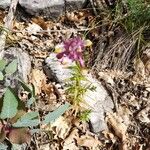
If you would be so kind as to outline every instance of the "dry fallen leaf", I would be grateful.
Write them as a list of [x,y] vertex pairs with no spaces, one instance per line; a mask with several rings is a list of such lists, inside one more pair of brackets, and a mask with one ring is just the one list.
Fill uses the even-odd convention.
[[32,23],[33,24],[30,23],[26,29],[29,35],[33,35],[32,34],[36,35],[38,32],[42,31],[42,29],[38,24]]
[[76,141],[77,139],[77,144],[80,146],[88,147],[90,150],[98,150],[98,146],[102,145],[102,144],[98,139],[98,138],[90,136],[86,134],[85,135],[81,135],[83,136],[77,138]]
[[58,137],[62,139],[65,139],[68,134],[70,130],[70,126],[65,117],[61,116],[57,119],[56,120],[56,121],[52,123],[51,124],[50,126],[46,128],[46,130],[53,131],[53,132],[55,135],[55,137],[53,137],[57,139]]
[[49,21],[45,21],[44,18],[40,17],[36,17],[38,18],[32,18],[32,20],[34,23],[39,25],[43,30],[47,30],[48,28],[51,29],[55,24],[53,22]]
[[115,114],[109,113],[107,113],[107,117],[106,118],[108,123],[113,129],[116,135],[117,136],[121,139],[123,140],[121,141],[125,141],[127,137],[126,136],[127,126],[123,123],[121,122],[123,121],[121,117],[114,113]]
[[63,145],[63,150],[80,150],[76,144],[75,138],[76,140],[79,136],[78,129],[75,128],[74,127],[68,137],[64,140]]
[[145,75],[145,68],[144,64],[140,58],[139,59],[135,59],[134,65],[136,72],[137,76],[140,77],[144,77]]
[[132,112],[125,106],[120,106],[118,109],[118,113],[119,115],[122,119],[124,124],[127,126],[131,123],[130,119],[130,115],[132,115]]
[[120,138],[122,143],[121,144],[119,149],[124,150],[128,150],[127,142],[127,138],[126,134],[127,130],[127,126],[123,123],[123,121],[121,117],[115,113],[114,114],[110,113],[107,113],[107,120],[108,124],[112,127],[114,131],[116,136]]
[[70,21],[79,22],[78,16],[73,12],[69,13],[71,12],[67,12],[66,15],[67,19]]
[[150,110],[150,105],[147,106],[147,107],[143,109],[138,113],[136,118],[140,120],[141,122],[145,123],[150,124],[149,112]]
[[42,70],[34,69],[33,69],[31,73],[30,82],[31,83],[34,85],[35,91],[35,95],[39,95],[42,91],[43,87],[44,89],[43,85],[46,84],[46,77]]
[[29,144],[31,140],[31,134],[29,132],[28,128],[13,128],[15,129],[11,129],[11,131],[8,136],[8,137],[10,141],[10,142],[18,144],[27,143]]
[[150,76],[150,59],[146,62],[145,66],[145,70],[148,76],[149,74]]

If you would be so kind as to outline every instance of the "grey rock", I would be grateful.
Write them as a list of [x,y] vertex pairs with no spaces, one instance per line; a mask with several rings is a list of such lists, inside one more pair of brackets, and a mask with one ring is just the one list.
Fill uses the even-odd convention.
[[[107,125],[105,121],[105,113],[110,112],[112,112],[114,105],[112,100],[105,89],[97,79],[93,78],[91,74],[89,73],[84,74],[84,75],[87,80],[86,81],[82,81],[82,85],[91,85],[95,87],[95,90],[91,91],[92,90],[87,90],[85,94],[83,96],[83,100],[87,103],[83,103],[79,104],[83,107],[91,110],[90,117],[90,121],[92,128],[93,132],[97,133],[103,130],[107,129]],[[66,67],[74,65],[76,64],[72,63],[66,65],[62,65],[56,57],[56,54],[52,53],[45,61],[47,63],[46,67],[47,66],[46,70],[49,70],[49,72],[47,75],[51,78],[55,78],[57,82],[60,82],[63,87],[64,85],[64,90],[65,88],[67,79],[69,79],[72,75],[72,71]]]
[[69,64],[64,67],[58,60],[56,57],[56,54],[55,53],[51,53],[49,57],[48,58],[47,57],[45,61],[47,65],[47,68],[46,66],[45,71],[50,79],[52,79],[64,85],[66,81],[67,78],[68,80],[71,76],[71,72],[72,73],[69,68],[67,67],[72,66],[76,64],[74,63]]
[[[56,19],[61,15],[65,13],[65,11],[72,11],[74,10],[83,8],[83,7],[87,0],[19,0],[19,4],[24,8],[26,12],[32,15],[37,16],[42,15],[42,16],[47,18]],[[11,0],[0,0],[0,8],[6,9],[5,8],[9,6],[10,6]]]
[[56,18],[63,13],[64,9],[64,1],[62,0],[19,0],[20,5],[24,8],[25,8],[26,12],[27,12],[32,15],[38,16],[39,15],[43,15],[41,16],[52,18]]
[[55,19],[59,17],[60,15],[64,14],[65,11],[70,11],[78,9],[81,9],[86,1],[87,0],[65,0],[67,1],[63,0],[43,0],[45,1],[41,0],[19,0],[20,5],[25,8],[25,9],[29,14],[37,16],[37,15],[41,15],[45,17]]
[[31,70],[31,61],[29,55],[25,52],[21,50],[23,49],[12,47],[9,48],[5,50],[3,59],[4,59],[9,63],[13,61],[15,59],[19,60],[18,61],[18,67],[16,72],[11,75],[7,75],[4,79],[4,80],[0,82],[0,98],[1,98],[5,91],[5,88],[9,86],[9,87],[14,88],[16,92],[17,92],[20,86],[19,87],[18,80],[15,78],[19,78],[18,77],[22,79],[23,81],[27,83],[28,79],[28,76]]
[[83,8],[87,1],[88,0],[66,0],[65,7],[67,11],[77,10]]
[[25,52],[21,50],[23,49],[12,47],[9,48],[5,51],[4,58],[8,60],[9,62],[13,60],[13,59],[17,59],[18,61],[18,74],[22,79],[25,82],[29,81],[28,80],[28,75],[30,74],[31,68],[31,63],[30,56]]
[[10,6],[11,0],[0,0],[0,8],[4,9]]
[[77,9],[81,9],[84,5],[84,2],[85,4],[86,0],[65,0],[67,1],[63,0],[43,0],[45,1],[41,0],[19,0],[20,5],[24,8],[25,8],[25,9],[29,14],[37,16],[37,15],[41,15],[47,18],[56,19],[61,15],[65,13],[65,11],[72,11]]

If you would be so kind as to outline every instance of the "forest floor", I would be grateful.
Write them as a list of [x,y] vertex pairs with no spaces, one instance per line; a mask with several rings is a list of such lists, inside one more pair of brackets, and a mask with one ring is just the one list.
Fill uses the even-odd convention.
[[[106,114],[105,119],[108,125],[108,129],[103,131],[100,133],[93,133],[87,121],[83,121],[73,113],[73,109],[68,110],[50,125],[39,125],[33,128],[39,130],[32,135],[30,140],[26,140],[27,136],[22,140],[28,143],[26,149],[31,150],[131,150],[150,150],[150,51],[149,34],[143,45],[139,42],[142,29],[129,34],[120,26],[108,21],[105,27],[103,23],[109,20],[109,18],[102,23],[98,20],[102,18],[94,15],[91,9],[87,9],[68,13],[60,18],[57,22],[50,20],[43,19],[42,17],[36,17],[25,19],[20,17],[14,21],[12,32],[8,36],[6,43],[5,49],[9,49],[11,47],[18,47],[30,55],[31,61],[31,72],[28,78],[28,83],[33,85],[35,90],[36,103],[26,111],[39,111],[40,121],[47,113],[55,110],[64,103],[69,101],[65,92],[59,83],[52,82],[44,71],[45,60],[54,50],[56,45],[61,43],[63,40],[78,36],[92,41],[92,46],[88,48],[85,54],[86,58],[86,66],[93,74],[105,87],[112,98],[115,105],[115,107],[112,114]],[[27,104],[29,93],[24,90],[18,97]],[[0,11],[0,22],[3,22],[5,15],[5,11]],[[17,138],[7,137],[6,141],[10,138],[12,143],[19,143]],[[105,49],[102,53],[104,54],[99,54],[100,49],[102,49],[102,43],[105,43]],[[142,51],[135,55],[134,52],[139,48],[138,43]],[[102,30],[106,30],[103,33]]]

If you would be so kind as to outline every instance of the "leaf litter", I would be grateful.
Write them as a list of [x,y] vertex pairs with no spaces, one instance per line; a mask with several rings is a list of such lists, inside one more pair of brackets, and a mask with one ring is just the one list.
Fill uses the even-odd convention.
[[[149,144],[150,136],[150,120],[149,115],[150,109],[150,105],[149,101],[150,97],[150,71],[149,53],[147,52],[144,57],[148,59],[144,61],[140,59],[134,61],[134,72],[126,73],[119,70],[108,69],[102,70],[98,72],[98,79],[106,83],[105,85],[109,84],[114,90],[110,92],[115,95],[118,107],[117,111],[112,114],[108,113],[105,119],[109,126],[108,130],[104,131],[100,134],[92,133],[89,124],[78,119],[73,116],[72,111],[69,111],[49,125],[44,126],[40,126],[40,132],[34,134],[28,147],[28,149],[55,150],[59,149],[66,150],[78,150],[87,149],[91,150],[114,149],[121,149],[125,150],[130,149],[135,149],[140,150],[150,146]],[[32,18],[30,22],[26,23],[15,21],[12,34],[14,38],[15,44],[20,46],[23,50],[28,52],[32,60],[33,67],[28,81],[33,84],[35,89],[35,94],[38,98],[37,99],[36,105],[31,108],[39,111],[41,119],[50,111],[54,110],[66,101],[65,93],[59,84],[56,83],[49,80],[42,70],[43,66],[44,60],[54,49],[54,45],[58,44],[64,39],[69,38],[73,35],[83,34],[84,29],[88,27],[89,22],[95,23],[94,15],[87,11],[77,12],[67,13],[67,17],[63,16],[58,23],[47,21],[40,17]],[[28,138],[27,140],[19,138],[21,142],[29,140],[28,135],[25,128],[25,138]],[[89,33],[97,38],[95,30],[90,29]],[[12,142],[18,141],[19,136],[14,138],[12,138],[10,133],[10,138]],[[66,19],[68,24],[65,25]]]

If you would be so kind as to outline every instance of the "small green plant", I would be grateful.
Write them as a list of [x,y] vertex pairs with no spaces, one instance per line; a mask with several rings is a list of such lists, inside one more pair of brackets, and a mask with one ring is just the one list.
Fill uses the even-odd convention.
[[86,88],[82,86],[84,85],[81,84],[81,81],[85,81],[86,80],[84,76],[83,76],[79,65],[75,65],[77,66],[73,66],[69,68],[71,69],[73,73],[72,72],[72,76],[69,80],[67,92],[69,95],[69,96],[71,99],[74,105],[78,105],[81,101],[82,103],[83,98],[82,98],[84,93],[86,92]]
[[121,23],[126,30],[130,33],[134,32],[134,31],[139,29],[140,28],[145,26],[146,27],[150,25],[150,21],[149,23],[150,17],[150,3],[148,1],[140,0],[127,0],[125,8],[126,9],[126,13],[124,15],[123,9],[122,2],[118,2],[115,8],[115,18],[117,18],[119,22],[119,19]]
[[[89,40],[84,40],[79,37],[75,37],[66,40],[62,43],[56,46],[55,51],[57,54],[56,56],[60,61],[63,64],[69,63],[70,61],[75,63],[76,64],[69,67],[67,68],[71,70],[72,75],[68,80],[67,88],[66,92],[76,110],[75,114],[77,113],[81,114],[80,110],[79,112],[80,106],[80,102],[84,102],[83,97],[87,90],[93,90],[95,89],[90,82],[89,83],[85,76],[84,74],[83,76],[83,71],[85,66],[83,56],[83,54],[85,47],[88,47],[92,45],[92,42]],[[85,111],[91,113],[89,112],[91,111],[87,110]],[[88,114],[87,112],[86,114]]]
[[89,116],[91,112],[91,110],[85,110],[81,112],[80,111],[79,117],[81,121],[89,121]]
[[[66,90],[74,105],[77,106],[78,106],[80,102],[83,102],[83,97],[87,90],[95,90],[95,88],[96,87],[92,86],[92,82],[91,84],[86,78],[83,74],[80,65],[77,64],[77,65],[69,67],[72,71],[71,70],[72,74],[72,77],[69,79],[68,86],[67,90]],[[85,85],[84,82],[86,81],[86,83]],[[88,83],[87,85],[88,81],[89,83],[89,85]]]
[[[43,121],[40,121],[39,111],[31,111],[32,104],[36,102],[35,92],[34,91],[34,87],[23,82],[22,80],[18,79],[18,81],[23,89],[29,93],[30,97],[27,101],[26,103],[20,100],[19,98],[12,88],[8,86],[8,87],[5,88],[5,91],[3,95],[0,100],[0,148],[2,147],[4,148],[8,146],[2,143],[6,140],[9,141],[12,145],[12,147],[15,142],[15,144],[30,143],[31,135],[31,134],[33,127],[37,127],[41,124],[47,124],[51,123],[61,115],[69,108],[70,104],[66,103],[62,105],[54,111],[49,113],[45,116],[44,117]],[[17,61],[16,59],[9,63],[8,63],[4,60],[0,60],[0,70],[1,80],[5,80],[6,76],[12,75],[16,72],[18,67],[17,65]]]

